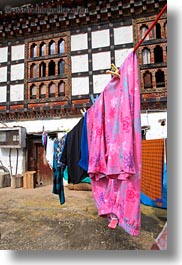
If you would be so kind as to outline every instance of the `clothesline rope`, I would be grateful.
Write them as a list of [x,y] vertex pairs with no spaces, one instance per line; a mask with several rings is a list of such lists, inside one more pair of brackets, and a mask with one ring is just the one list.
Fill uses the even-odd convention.
[[155,21],[154,21],[146,32],[144,36],[138,43],[134,48],[134,51],[135,53],[138,48],[142,43],[145,39],[154,26],[155,26],[159,19],[165,11],[167,8],[167,2],[165,5],[159,13],[156,18]]

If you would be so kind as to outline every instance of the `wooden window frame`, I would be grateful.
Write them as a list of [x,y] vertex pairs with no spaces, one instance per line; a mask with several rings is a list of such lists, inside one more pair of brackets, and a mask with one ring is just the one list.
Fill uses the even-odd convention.
[[[51,102],[71,99],[72,92],[71,89],[71,36],[69,30],[68,32],[64,32],[57,34],[53,33],[48,35],[36,37],[29,39],[25,40],[25,99],[29,102],[36,102],[36,100],[41,100],[41,102],[49,102],[51,99]],[[31,98],[31,94],[29,90],[32,84],[36,84],[39,91],[36,98]],[[56,90],[54,95],[49,95],[49,86],[52,80],[56,86]],[[49,75],[49,65],[52,60],[55,64],[55,75]],[[37,65],[37,77],[32,76],[31,71],[31,67],[33,64]],[[50,42],[55,42],[55,54],[49,54]],[[40,95],[40,85],[44,84],[47,88],[46,95]],[[32,57],[32,45],[37,45],[37,57]],[[59,87],[60,81],[64,81],[64,93],[59,93]],[[61,61],[64,61],[64,72],[59,73],[59,65]],[[64,40],[64,52],[60,53],[60,43]],[[45,75],[46,76],[42,75],[42,71],[40,68],[44,62],[45,68]],[[41,52],[42,45],[46,45],[44,46],[45,51],[44,56]]]

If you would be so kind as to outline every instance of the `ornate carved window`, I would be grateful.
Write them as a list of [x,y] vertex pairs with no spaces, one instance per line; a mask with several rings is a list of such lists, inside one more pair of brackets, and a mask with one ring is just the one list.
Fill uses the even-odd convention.
[[49,97],[55,97],[56,90],[56,86],[54,82],[51,82],[49,86]]
[[152,88],[152,74],[148,71],[147,70],[144,74],[143,78],[144,80],[144,87],[145,89],[150,88]]
[[[144,26],[143,24],[140,28],[140,38],[142,39],[143,38],[145,34],[148,29],[148,26],[144,24]],[[145,39],[145,40],[149,40],[149,35],[147,35]]]
[[37,89],[36,85],[32,84],[30,88],[30,98],[32,99],[36,98]]
[[142,54],[143,64],[150,64],[150,49],[146,48],[145,47],[142,51]]
[[161,37],[161,26],[158,22],[156,25],[156,39],[160,39]]
[[55,54],[55,41],[51,40],[51,42],[49,44],[49,54],[51,55]]
[[45,77],[46,75],[46,64],[43,62],[41,62],[39,66],[39,75],[40,79],[41,77]]
[[59,44],[58,42],[59,48],[59,52],[60,54],[64,53],[64,45],[65,43],[63,39],[60,39]]
[[33,63],[30,68],[30,78],[36,78],[37,76],[37,65],[34,63]]
[[46,45],[43,41],[40,45],[40,56],[45,56],[46,52]]
[[64,96],[65,94],[65,83],[62,81],[60,81],[58,91],[58,95],[60,96]]
[[64,100],[68,100],[71,96],[71,52],[70,35],[71,34],[68,32],[43,36],[26,40],[26,52],[25,75],[25,83],[26,99],[32,103],[41,102],[41,104],[51,101],[51,105],[58,101]]
[[156,73],[155,75],[156,79],[156,86],[157,88],[164,87],[165,86],[165,82],[164,73],[163,71],[159,69]]
[[55,64],[54,60],[51,60],[48,65],[49,76],[54,76],[55,74]]
[[31,46],[31,57],[36,57],[37,55],[37,46],[34,42]]
[[163,52],[162,47],[159,46],[161,45],[157,45],[154,49],[154,59],[155,63],[158,63],[163,62]]
[[64,74],[64,68],[65,64],[64,60],[60,60],[58,64],[58,73],[59,75]]
[[[141,98],[141,109],[149,108],[153,109],[158,108],[156,102],[159,100],[163,101],[162,106],[166,106],[167,100],[167,44],[166,40],[167,36],[167,14],[163,14],[156,24],[148,34],[148,40],[143,42],[138,49],[139,68],[140,76]],[[157,16],[144,16],[146,17],[137,18],[134,22],[134,30],[133,28],[134,36],[134,46],[143,38],[146,32],[155,20]]]
[[45,98],[46,96],[46,89],[47,91],[46,86],[44,83],[42,83],[39,88],[39,97],[41,98]]

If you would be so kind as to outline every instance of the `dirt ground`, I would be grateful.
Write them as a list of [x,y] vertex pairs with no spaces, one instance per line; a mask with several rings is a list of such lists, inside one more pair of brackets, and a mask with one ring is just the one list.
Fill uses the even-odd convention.
[[21,188],[13,189],[10,187],[0,189],[0,249],[3,250],[149,250],[155,239],[162,229],[167,217],[167,210],[141,205],[142,215],[142,223],[140,235],[137,237],[132,237],[125,232],[122,228],[118,227],[114,230],[107,227],[108,223],[107,219],[98,216],[97,212],[91,191],[80,191],[70,190],[65,186],[65,204],[60,205],[58,196],[52,193],[52,185],[36,187],[35,189],[27,189]]

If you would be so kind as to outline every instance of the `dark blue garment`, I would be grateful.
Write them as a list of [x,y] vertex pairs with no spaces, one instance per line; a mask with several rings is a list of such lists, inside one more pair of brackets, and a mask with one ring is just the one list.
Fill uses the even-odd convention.
[[61,156],[61,162],[67,165],[68,167],[68,183],[78,184],[79,183],[86,177],[88,176],[87,172],[82,168],[80,167],[78,163],[80,159],[81,140],[82,130],[84,118],[81,118],[80,120],[73,128],[69,133],[68,131],[66,138],[62,155]]
[[64,163],[60,162],[60,158],[64,147],[64,142],[65,138],[60,142],[59,140],[55,140],[54,143],[54,149],[53,166],[53,188],[52,192],[53,194],[57,194],[59,195],[59,199],[61,204],[64,204],[65,200],[64,191],[63,179],[64,175],[64,170],[66,166]]
[[78,163],[80,167],[84,169],[86,171],[88,171],[88,166],[89,158],[88,151],[88,147],[87,130],[87,111],[84,116],[83,126],[82,127],[81,144],[81,151],[79,163]]
[[57,155],[56,160],[57,158],[57,166],[60,167],[61,167],[63,163],[61,162],[61,158],[63,151],[65,143],[66,137],[68,135],[65,134],[60,140],[57,140],[58,142]]

